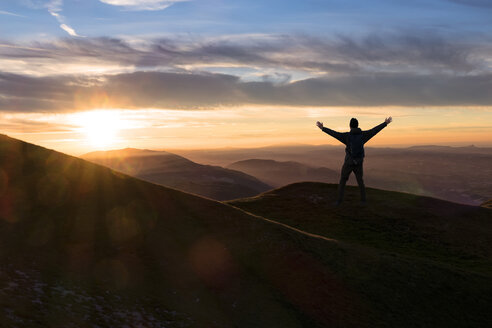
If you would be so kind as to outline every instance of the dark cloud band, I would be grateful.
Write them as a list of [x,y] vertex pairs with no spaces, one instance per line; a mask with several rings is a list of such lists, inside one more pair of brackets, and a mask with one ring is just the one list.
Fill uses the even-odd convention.
[[410,76],[405,74],[369,74],[309,79],[281,84],[269,82],[245,82],[236,76],[220,74],[191,74],[152,72],[135,72],[131,73],[93,77],[82,76],[30,77],[12,74],[0,74],[0,110],[7,111],[38,112],[82,110],[96,108],[162,108],[189,109],[249,105],[312,106],[461,106],[492,106],[492,74],[475,75],[471,76],[425,75]]

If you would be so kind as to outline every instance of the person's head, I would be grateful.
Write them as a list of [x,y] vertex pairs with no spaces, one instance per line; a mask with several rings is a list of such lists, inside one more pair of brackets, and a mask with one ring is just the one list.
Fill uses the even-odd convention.
[[358,120],[356,118],[352,118],[350,121],[350,128],[358,128]]

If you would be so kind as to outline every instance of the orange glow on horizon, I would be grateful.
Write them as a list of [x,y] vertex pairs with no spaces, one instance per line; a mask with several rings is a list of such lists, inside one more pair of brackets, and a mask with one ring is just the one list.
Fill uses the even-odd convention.
[[427,144],[492,146],[492,110],[487,108],[472,109],[426,108],[414,109],[398,107],[392,108],[295,108],[252,106],[204,110],[174,110],[152,109],[131,110],[125,109],[102,109],[72,113],[47,114],[41,113],[12,113],[0,115],[4,125],[3,133],[19,139],[71,154],[78,155],[97,150],[120,149],[127,147],[145,149],[182,149],[251,148],[278,145],[309,144],[341,145],[338,141],[321,132],[315,125],[316,121],[322,121],[326,127],[342,132],[349,130],[348,123],[351,117],[357,117],[363,131],[383,122],[385,117],[393,115],[394,121],[366,145],[378,148],[382,146],[401,147]]

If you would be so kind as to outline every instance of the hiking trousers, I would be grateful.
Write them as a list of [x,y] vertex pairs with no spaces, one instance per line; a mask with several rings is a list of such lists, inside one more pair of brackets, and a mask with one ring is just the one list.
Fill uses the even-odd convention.
[[360,191],[361,201],[364,202],[366,201],[365,185],[363,179],[363,162],[358,164],[354,164],[349,162],[345,162],[342,167],[340,180],[338,188],[338,203],[342,202],[344,195],[344,191],[346,183],[349,177],[351,172],[353,171],[356,177],[357,181]]

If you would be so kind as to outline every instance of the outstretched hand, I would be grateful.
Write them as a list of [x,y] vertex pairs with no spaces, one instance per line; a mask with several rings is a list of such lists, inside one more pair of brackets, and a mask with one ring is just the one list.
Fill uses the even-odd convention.
[[390,124],[392,121],[392,117],[391,116],[387,118],[386,117],[385,122],[386,124]]
[[318,128],[322,129],[323,127],[323,123],[319,121],[317,121],[316,126],[317,124]]

